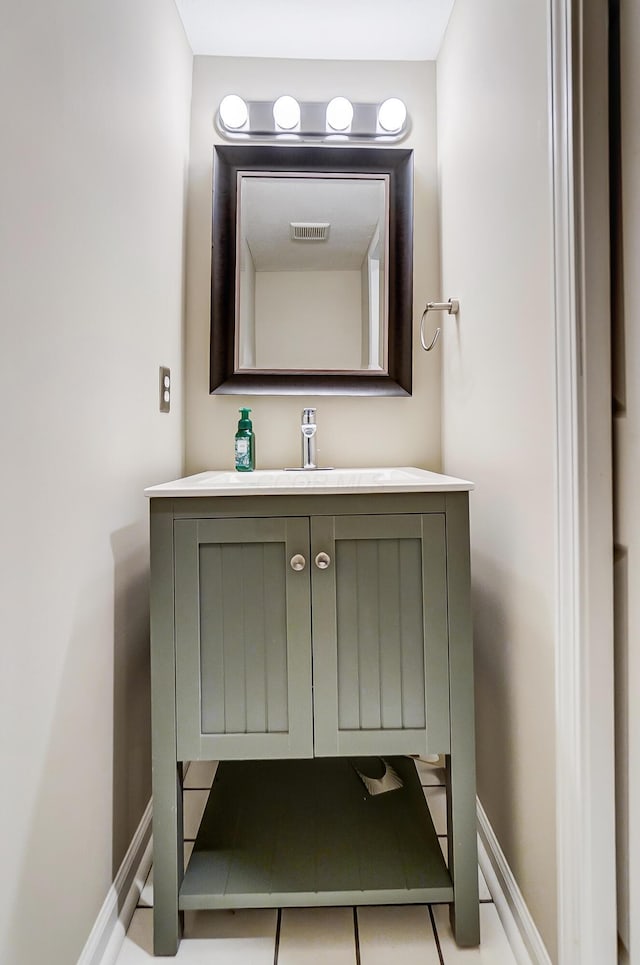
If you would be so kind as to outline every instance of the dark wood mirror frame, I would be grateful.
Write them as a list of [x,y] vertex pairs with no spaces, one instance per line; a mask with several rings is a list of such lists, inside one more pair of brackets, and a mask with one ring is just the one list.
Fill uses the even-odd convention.
[[[337,147],[227,145],[214,147],[213,211],[211,283],[210,392],[216,394],[412,395],[413,223],[413,151],[408,149]],[[388,321],[388,374],[272,371],[268,373],[235,372],[236,270],[237,172],[258,171],[355,174],[385,174],[389,176]]]

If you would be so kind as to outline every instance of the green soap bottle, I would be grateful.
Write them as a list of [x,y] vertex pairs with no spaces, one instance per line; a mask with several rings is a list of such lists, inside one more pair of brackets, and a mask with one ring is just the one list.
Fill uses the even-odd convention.
[[235,436],[235,470],[242,472],[249,472],[255,470],[255,437],[252,428],[252,423],[249,417],[251,409],[242,407],[239,411],[241,415],[238,425],[238,429]]

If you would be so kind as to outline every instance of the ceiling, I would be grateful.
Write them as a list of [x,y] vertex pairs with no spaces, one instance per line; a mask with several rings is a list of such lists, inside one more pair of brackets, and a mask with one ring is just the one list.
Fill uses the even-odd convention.
[[[316,178],[267,178],[248,176],[242,179],[241,200],[241,234],[247,241],[256,271],[303,271],[360,270],[374,232],[385,220],[385,187],[382,179]],[[309,242],[291,241],[290,222],[330,223],[328,242]]]
[[375,60],[436,60],[454,0],[311,0],[175,0],[194,54],[201,55],[318,59]]

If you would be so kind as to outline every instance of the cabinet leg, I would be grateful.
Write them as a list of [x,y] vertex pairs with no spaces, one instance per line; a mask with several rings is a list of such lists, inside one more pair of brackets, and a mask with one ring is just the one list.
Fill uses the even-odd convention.
[[469,761],[463,766],[447,756],[447,827],[449,867],[453,883],[454,901],[450,907],[450,918],[452,929],[457,945],[461,947],[476,947],[480,942],[476,815],[474,768],[472,764],[469,772]]
[[453,883],[454,903],[451,909],[451,921],[457,944],[463,947],[474,947],[480,943],[479,924],[476,814],[473,660],[470,595],[468,497],[465,492],[446,494],[447,520],[446,527],[449,630],[450,711],[450,753],[447,759],[447,788],[449,868]]
[[152,773],[153,793],[154,939],[155,955],[175,955],[180,941],[181,929],[178,899],[184,868],[182,811],[182,765],[176,762],[177,754],[175,641],[173,515],[173,500],[151,500],[151,608]]
[[[449,913],[452,931],[457,945],[462,948],[473,948],[479,946],[480,942],[479,925],[479,913],[478,906],[475,907],[475,912],[471,915],[460,908],[458,903],[451,904]],[[472,918],[478,919],[477,924],[472,921]]]
[[182,766],[173,762],[167,762],[154,768],[153,783],[153,847],[154,893],[153,924],[154,956],[176,956],[182,933],[182,916],[178,908],[178,895],[184,872],[183,818],[182,811]]

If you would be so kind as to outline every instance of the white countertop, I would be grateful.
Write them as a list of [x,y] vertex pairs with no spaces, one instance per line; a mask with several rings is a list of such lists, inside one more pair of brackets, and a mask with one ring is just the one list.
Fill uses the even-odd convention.
[[208,471],[173,481],[145,488],[145,495],[149,497],[167,497],[312,494],[395,493],[465,491],[473,489],[472,482],[413,467],[389,468],[354,468],[307,471],[257,470],[253,472],[219,471]]

